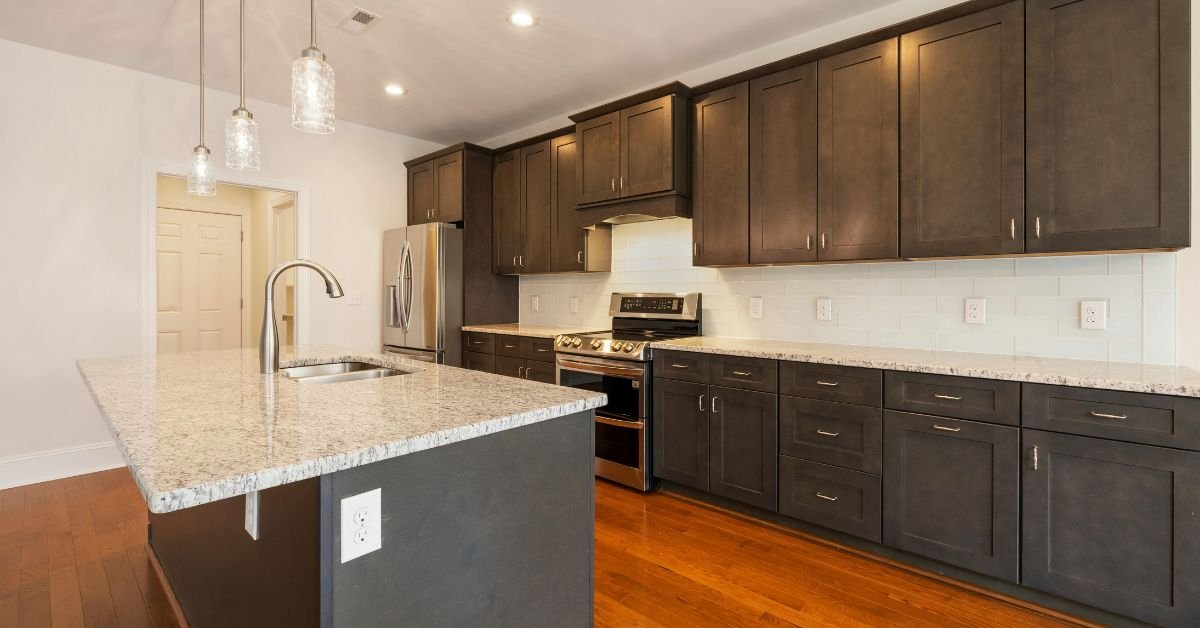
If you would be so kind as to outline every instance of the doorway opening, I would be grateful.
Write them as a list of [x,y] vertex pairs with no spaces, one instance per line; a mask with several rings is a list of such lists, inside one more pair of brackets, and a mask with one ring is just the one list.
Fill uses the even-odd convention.
[[[215,197],[188,196],[184,177],[159,174],[156,178],[155,250],[156,288],[156,353],[257,347],[260,339],[266,277],[276,265],[297,256],[296,195],[292,192],[218,182]],[[282,345],[296,344],[298,319],[295,269],[282,274],[275,287],[276,319]]]

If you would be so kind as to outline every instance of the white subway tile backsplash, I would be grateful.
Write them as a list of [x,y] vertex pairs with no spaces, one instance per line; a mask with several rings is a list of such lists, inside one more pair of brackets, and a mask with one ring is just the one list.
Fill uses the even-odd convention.
[[[691,220],[672,219],[613,227],[613,273],[530,276],[521,277],[521,322],[607,327],[609,294],[615,291],[697,291],[702,293],[705,334],[801,341],[1123,361],[1175,363],[1175,255],[1170,253],[951,260],[715,269],[691,266]],[[1078,330],[1078,302],[1085,297],[1109,301],[1108,330]],[[969,297],[987,298],[987,324],[967,326],[963,321],[963,300]],[[819,297],[833,298],[833,321],[816,321],[815,300]],[[748,317],[748,298],[764,297],[764,315],[760,320]],[[579,312],[569,313],[569,299],[579,297]],[[539,295],[539,312],[531,311],[530,296]]]

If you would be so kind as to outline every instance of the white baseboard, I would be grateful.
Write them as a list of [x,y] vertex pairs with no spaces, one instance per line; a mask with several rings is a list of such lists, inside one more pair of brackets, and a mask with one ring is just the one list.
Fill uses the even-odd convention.
[[125,466],[125,462],[114,442],[110,440],[72,447],[50,450],[0,459],[0,489],[4,489],[58,479]]

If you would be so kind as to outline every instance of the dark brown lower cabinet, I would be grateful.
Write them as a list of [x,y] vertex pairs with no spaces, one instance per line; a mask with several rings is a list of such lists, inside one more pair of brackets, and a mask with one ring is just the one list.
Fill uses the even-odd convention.
[[1153,623],[1174,626],[1200,626],[1200,453],[1025,429],[1023,434],[1026,463],[1023,475],[1023,585]]
[[886,410],[884,417],[884,476],[883,541],[888,545],[1012,582],[1019,581],[1019,513],[1020,457],[1018,428]]
[[525,359],[502,355],[497,355],[495,358],[495,373],[498,374],[513,377],[519,377],[523,378],[523,370],[526,362]]
[[653,434],[653,471],[655,476],[666,480],[702,490],[709,490],[709,422],[706,401],[708,385],[664,379],[656,379],[654,383]]
[[556,365],[552,362],[546,362],[535,360],[527,360],[526,365],[525,378],[534,381],[552,384],[556,383]]
[[874,541],[879,543],[881,536],[881,480],[878,476],[780,455],[779,513]]
[[785,396],[780,397],[780,452],[787,455],[877,475],[882,473],[883,428],[882,410],[878,408]]
[[463,357],[463,368],[492,373],[496,372],[496,356],[493,354],[481,353],[470,351],[464,351],[462,355]]
[[709,430],[710,471],[709,490],[715,494],[772,511],[777,510],[778,428],[777,398],[775,394],[709,386],[710,419]]

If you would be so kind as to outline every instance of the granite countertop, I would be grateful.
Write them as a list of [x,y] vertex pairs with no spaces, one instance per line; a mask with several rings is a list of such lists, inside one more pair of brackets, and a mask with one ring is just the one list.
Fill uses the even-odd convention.
[[1179,366],[1001,355],[910,349],[809,343],[711,336],[702,336],[651,343],[652,348],[826,364],[1071,386],[1195,397],[1200,397],[1200,373],[1188,367]]
[[79,360],[78,368],[122,452],[151,512],[165,513],[600,407],[608,401],[602,394],[374,353],[349,351],[333,347],[311,346],[282,354],[282,367],[353,360],[388,366],[409,373],[385,378],[328,384],[300,384],[281,375],[260,375],[257,348],[161,355]]
[[488,333],[543,338],[553,338],[562,334],[576,334],[608,330],[594,327],[566,327],[512,323],[504,323],[502,324],[474,325],[461,326],[463,331]]

